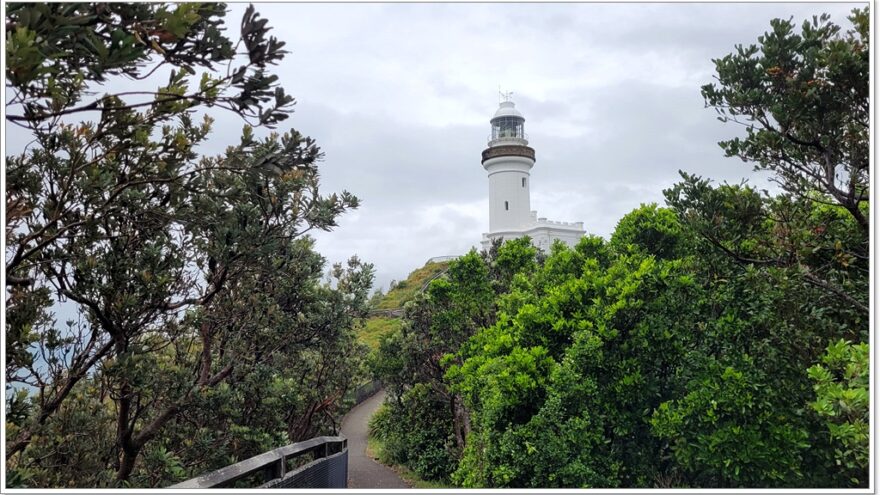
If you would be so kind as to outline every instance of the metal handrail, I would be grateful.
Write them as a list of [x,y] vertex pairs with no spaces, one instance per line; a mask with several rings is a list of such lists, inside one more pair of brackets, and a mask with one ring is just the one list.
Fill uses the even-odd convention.
[[[268,482],[279,479],[284,478],[321,460],[337,454],[347,454],[347,438],[338,436],[321,436],[268,451],[250,458],[203,475],[168,487],[166,488],[194,489],[215,488],[226,487],[238,480],[260,472],[264,473],[264,479]],[[287,472],[287,460],[301,456],[314,452],[317,460],[290,473]]]

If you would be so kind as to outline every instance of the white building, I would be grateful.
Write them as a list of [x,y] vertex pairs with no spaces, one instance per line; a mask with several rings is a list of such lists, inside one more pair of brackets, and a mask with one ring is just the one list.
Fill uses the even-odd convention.
[[556,238],[571,246],[577,243],[584,234],[583,222],[557,222],[538,217],[537,212],[530,209],[530,171],[535,163],[535,150],[528,146],[528,137],[524,132],[524,118],[507,97],[490,121],[492,133],[489,139],[488,146],[482,153],[482,164],[489,177],[489,232],[483,234],[481,244],[486,250],[496,238],[513,239],[528,235],[536,247],[546,251]]

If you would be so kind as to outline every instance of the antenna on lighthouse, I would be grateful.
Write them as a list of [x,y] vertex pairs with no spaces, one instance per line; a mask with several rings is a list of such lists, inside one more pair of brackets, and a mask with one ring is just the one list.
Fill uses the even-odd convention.
[[499,87],[499,92],[500,102],[507,102],[511,101],[511,98],[513,94],[512,90],[505,93],[500,90],[500,84]]

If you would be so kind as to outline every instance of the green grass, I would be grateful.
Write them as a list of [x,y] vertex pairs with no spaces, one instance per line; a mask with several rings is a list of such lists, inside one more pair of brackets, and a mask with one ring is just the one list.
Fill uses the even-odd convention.
[[[390,290],[373,309],[390,310],[402,308],[405,303],[413,299],[421,290],[424,285],[447,268],[449,264],[448,262],[434,263],[429,262],[423,267],[412,272],[407,279],[396,284],[395,288]],[[369,318],[356,330],[359,341],[367,345],[373,350],[377,349],[382,338],[399,329],[402,325],[402,319],[384,316],[374,316]]]
[[358,339],[363,343],[367,345],[374,350],[378,349],[381,338],[392,333],[401,327],[403,323],[401,319],[381,316],[375,316],[366,320],[362,326],[357,331]]
[[434,481],[421,479],[418,475],[405,466],[395,464],[388,462],[384,453],[384,446],[381,440],[375,437],[369,436],[366,451],[367,455],[378,462],[388,466],[396,473],[410,486],[417,489],[432,489],[455,488],[454,486],[438,481]]
[[376,309],[381,309],[388,310],[401,308],[407,302],[413,299],[427,282],[447,268],[449,264],[448,262],[436,263],[429,262],[424,266],[412,272],[406,280],[400,282],[384,296],[381,302],[377,305]]

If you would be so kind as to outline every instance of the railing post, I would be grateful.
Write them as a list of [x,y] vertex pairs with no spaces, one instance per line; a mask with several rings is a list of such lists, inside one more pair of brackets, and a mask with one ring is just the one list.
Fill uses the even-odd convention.
[[283,477],[285,469],[285,462],[283,456],[282,458],[268,465],[264,471],[264,482],[268,482],[273,480],[277,478]]
[[341,488],[348,488],[348,476],[349,456],[349,452],[347,448],[347,440],[345,440],[344,443],[343,464],[341,479]]

